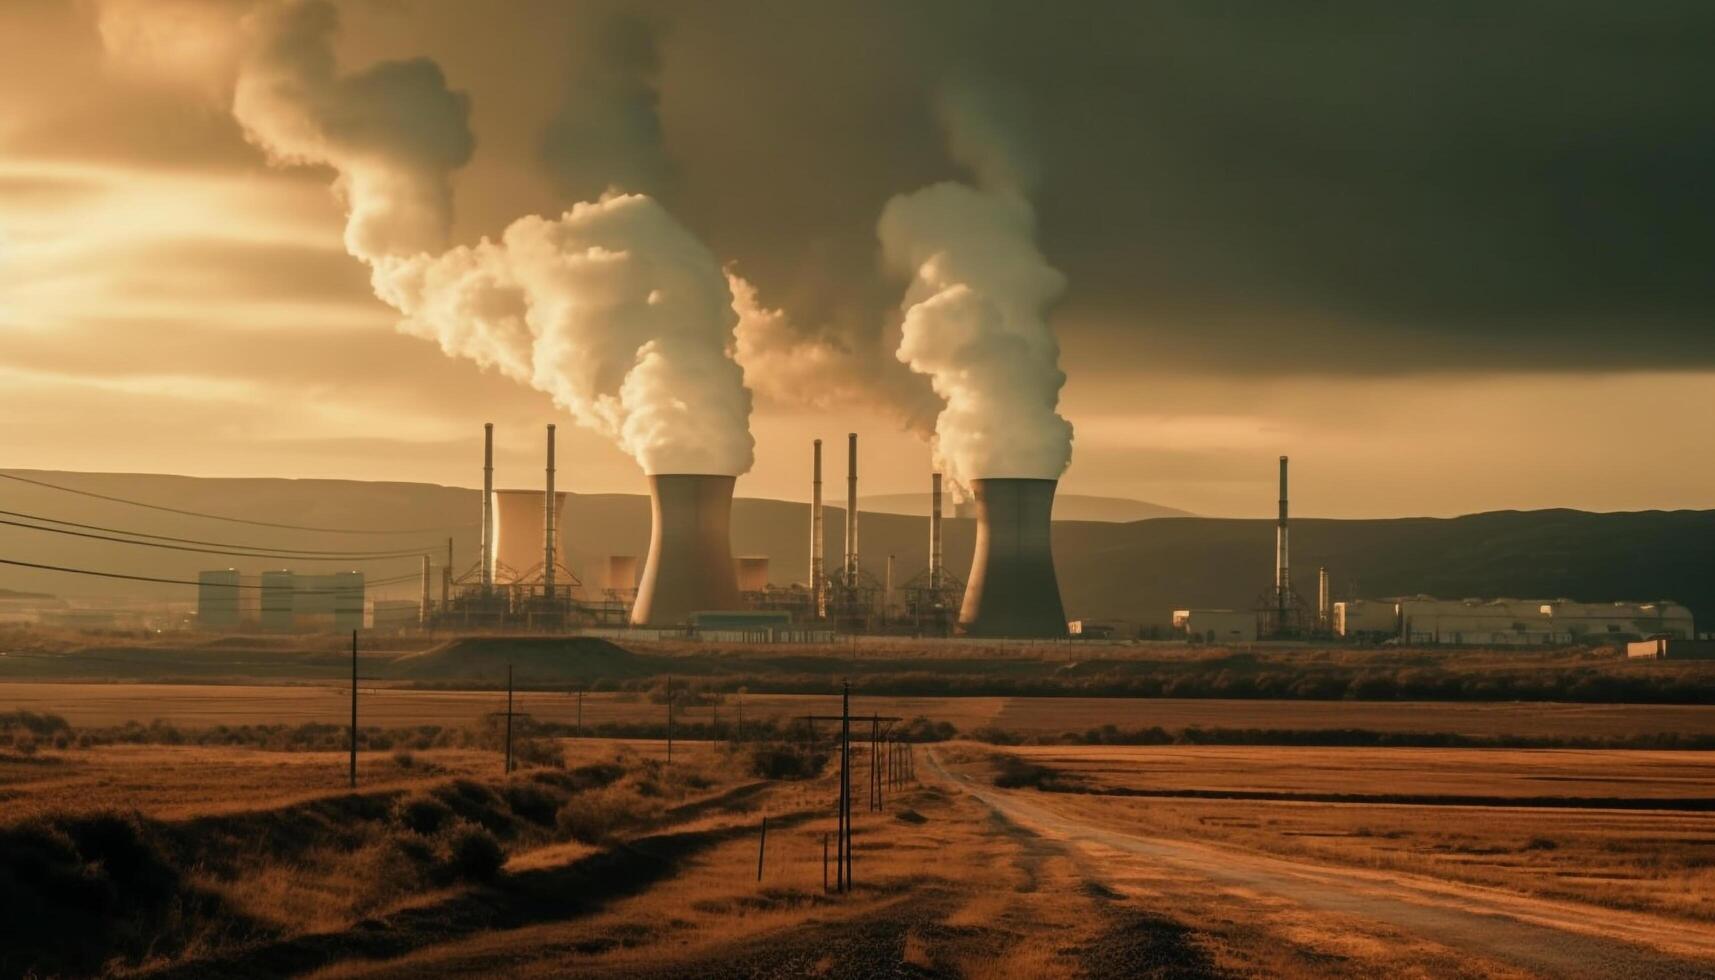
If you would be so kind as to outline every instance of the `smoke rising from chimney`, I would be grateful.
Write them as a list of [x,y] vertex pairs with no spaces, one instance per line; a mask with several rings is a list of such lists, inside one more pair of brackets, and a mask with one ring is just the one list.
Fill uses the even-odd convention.
[[[406,316],[400,328],[550,395],[581,424],[611,437],[649,473],[741,474],[752,466],[751,397],[731,352],[736,317],[727,278],[712,253],[651,197],[613,193],[574,206],[557,218],[523,216],[496,239],[444,250],[453,212],[451,173],[468,160],[474,148],[467,97],[451,89],[436,63],[423,58],[383,63],[342,75],[333,56],[338,13],[324,0],[294,0],[260,6],[245,18],[232,110],[247,136],[279,164],[330,165],[337,173],[335,188],[348,208],[345,247],[369,265],[375,293]],[[602,87],[574,86],[583,99]],[[637,88],[618,86],[635,103]]]
[[1036,178],[1035,162],[1021,149],[1027,143],[992,89],[965,84],[947,87],[937,104],[953,156],[976,175],[980,186],[948,181],[891,199],[880,218],[878,232],[887,266],[909,278],[898,359],[928,379],[947,405],[935,422],[935,452],[950,477],[960,485],[984,478],[1058,479],[1071,459],[1072,427],[1055,411],[1065,376],[1058,366],[1058,346],[1046,321],[1047,311],[1065,288],[1064,276],[1050,266],[1037,245],[1035,211],[1026,195]]

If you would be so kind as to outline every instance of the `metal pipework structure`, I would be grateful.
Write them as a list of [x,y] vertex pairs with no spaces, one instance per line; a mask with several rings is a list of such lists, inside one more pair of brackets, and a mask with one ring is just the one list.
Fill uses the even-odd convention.
[[549,423],[546,432],[546,485],[544,501],[544,550],[542,579],[545,597],[552,599],[554,593],[556,557],[556,520],[559,498],[555,491],[555,424]]
[[652,523],[650,548],[630,616],[633,626],[678,626],[687,623],[694,612],[740,609],[741,603],[730,543],[731,508],[736,477],[725,475],[689,474],[659,474],[650,476]]
[[931,507],[929,525],[929,587],[933,590],[939,590],[942,586],[942,567],[943,563],[942,542],[942,517],[943,505],[942,474],[936,471],[932,476]]
[[810,587],[812,594],[812,606],[814,619],[825,620],[827,613],[827,599],[824,560],[824,539],[822,485],[822,439],[815,439],[813,445],[813,483],[811,513]]
[[1277,629],[1284,629],[1289,620],[1291,600],[1291,588],[1289,562],[1288,489],[1288,457],[1282,454],[1279,458],[1279,486],[1275,586],[1275,600],[1277,616]]
[[848,433],[848,490],[845,531],[844,584],[849,589],[855,589],[858,583],[858,530],[857,513],[858,509],[857,433]]
[[1050,638],[1067,636],[1067,625],[1054,567],[1051,544],[1051,517],[1057,479],[991,478],[971,481],[977,514],[977,534],[971,574],[959,615],[960,630],[969,636]]
[[485,595],[492,591],[494,582],[492,565],[494,516],[493,511],[493,437],[494,424],[490,422],[484,424],[484,453],[482,511],[480,535],[480,573],[482,590]]

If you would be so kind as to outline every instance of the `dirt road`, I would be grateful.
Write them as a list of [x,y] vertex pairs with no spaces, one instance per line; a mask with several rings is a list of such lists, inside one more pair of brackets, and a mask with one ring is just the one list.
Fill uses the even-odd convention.
[[1232,903],[1267,908],[1269,917],[1300,932],[1312,927],[1350,943],[1363,934],[1385,943],[1403,939],[1444,948],[1464,958],[1493,961],[1491,972],[1525,971],[1554,977],[1645,978],[1707,977],[1715,974],[1715,935],[1697,924],[1594,906],[1547,900],[1419,876],[1283,859],[1239,849],[1147,836],[1129,827],[1102,825],[1056,811],[1052,794],[1000,790],[965,775],[949,773],[931,750],[927,767],[934,776],[976,797],[1003,819],[1085,855],[1085,870],[1102,885],[1159,897],[1181,891],[1210,899],[1210,885]]

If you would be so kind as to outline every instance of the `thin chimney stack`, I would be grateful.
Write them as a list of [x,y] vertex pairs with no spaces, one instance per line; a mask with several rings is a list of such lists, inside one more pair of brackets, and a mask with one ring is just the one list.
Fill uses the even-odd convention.
[[845,558],[844,581],[848,589],[856,589],[858,577],[858,476],[857,433],[848,433],[848,490],[845,537]]
[[493,588],[493,570],[492,566],[493,546],[493,422],[484,423],[485,435],[480,540],[480,568],[481,584],[485,595]]
[[1288,494],[1288,457],[1282,454],[1279,458],[1279,507],[1277,529],[1277,549],[1275,587],[1278,618],[1276,629],[1284,629],[1288,620],[1291,591],[1289,561]]
[[544,563],[542,577],[545,598],[552,599],[555,586],[556,542],[555,439],[556,425],[549,423],[546,432],[546,489],[544,501]]
[[815,439],[813,445],[813,478],[810,533],[811,538],[810,561],[810,585],[815,619],[824,619],[826,615],[826,586],[824,562],[823,498],[822,483],[822,439]]
[[937,592],[942,586],[942,517],[943,505],[942,474],[936,471],[932,476],[931,506],[929,528],[929,587]]

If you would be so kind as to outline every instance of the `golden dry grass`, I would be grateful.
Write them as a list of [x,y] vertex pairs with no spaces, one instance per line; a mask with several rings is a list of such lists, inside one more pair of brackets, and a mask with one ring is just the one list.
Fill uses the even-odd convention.
[[[1273,701],[1261,700],[985,697],[855,697],[853,711],[943,720],[966,732],[991,726],[1024,736],[1079,732],[1109,724],[1125,730],[1158,726],[1172,731],[1192,726],[1291,730],[1348,728],[1384,732],[1448,732],[1470,736],[1619,737],[1673,732],[1685,735],[1715,735],[1715,705],[1658,705],[1531,703]],[[270,723],[345,723],[349,716],[349,689],[338,685],[89,684],[52,682],[0,682],[0,706],[62,715],[75,726],[106,726],[159,719],[184,727]],[[359,695],[360,723],[366,726],[467,725],[505,707],[505,692],[414,690],[363,683]],[[676,716],[684,724],[736,724],[741,700],[747,721],[838,711],[837,696],[728,694],[718,704],[679,709]],[[662,724],[666,709],[640,693],[594,692],[583,695],[583,724]],[[571,725],[578,719],[578,696],[569,692],[526,691],[515,694],[515,709],[539,720]]]
[[[1166,746],[1024,748],[1005,751],[1077,781],[1096,793],[1044,793],[1059,810],[1105,824],[1157,836],[1206,840],[1277,854],[1507,888],[1515,892],[1704,920],[1715,919],[1715,812],[1602,808],[1601,797],[1627,800],[1715,796],[1715,753],[1687,752]],[[1588,807],[1414,805],[1100,795],[1113,789],[1171,793],[1180,790],[1372,795],[1381,800],[1391,794],[1510,797],[1577,796],[1599,801]],[[968,771],[989,771],[991,749],[967,747],[953,754]]]

